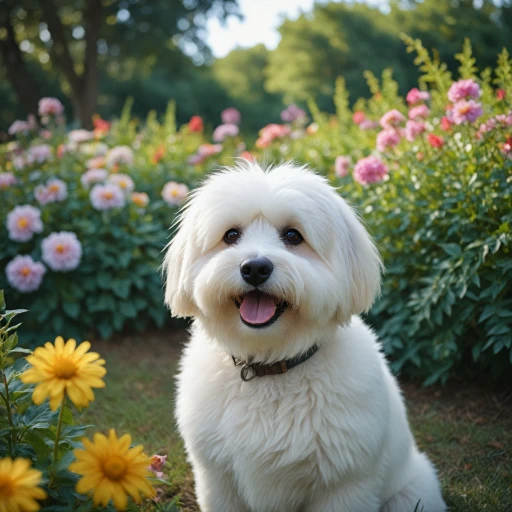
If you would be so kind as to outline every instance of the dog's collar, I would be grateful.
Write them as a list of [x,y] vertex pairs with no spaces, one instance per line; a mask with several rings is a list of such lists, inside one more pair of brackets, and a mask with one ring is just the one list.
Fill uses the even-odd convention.
[[232,356],[235,366],[241,366],[240,376],[243,381],[247,382],[256,377],[261,377],[269,375],[275,375],[282,374],[304,362],[314,355],[319,347],[315,344],[305,352],[289,359],[285,359],[271,364],[255,363],[252,362],[252,357],[245,361]]

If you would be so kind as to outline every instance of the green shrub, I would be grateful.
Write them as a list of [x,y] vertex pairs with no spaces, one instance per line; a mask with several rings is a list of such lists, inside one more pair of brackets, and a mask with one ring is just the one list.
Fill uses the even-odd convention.
[[[306,163],[326,175],[348,201],[361,211],[382,252],[387,270],[382,294],[367,318],[378,331],[395,370],[426,378],[426,384],[445,379],[454,372],[469,369],[473,374],[490,369],[497,377],[509,375],[512,358],[512,314],[510,237],[512,184],[512,62],[505,49],[499,57],[496,69],[477,72],[468,41],[457,58],[460,62],[460,79],[469,80],[471,101],[448,99],[448,92],[455,82],[445,65],[423,48],[419,41],[404,37],[408,51],[417,53],[416,63],[421,69],[420,87],[430,98],[401,99],[390,69],[380,79],[369,73],[364,74],[373,97],[356,101],[352,112],[342,77],[337,82],[334,102],[338,111],[334,117],[320,111],[313,100],[308,103],[312,124],[299,114],[287,124],[263,127],[253,153],[262,163],[291,159]],[[31,162],[16,166],[41,140],[41,135],[23,136],[0,151],[0,165],[15,174],[18,182],[0,191],[0,240],[8,240],[5,217],[18,204],[35,204],[33,188],[56,176],[68,184],[68,197],[65,201],[41,205],[44,230],[25,243],[11,242],[0,245],[0,267],[4,267],[19,254],[31,255],[35,261],[41,260],[41,240],[52,232],[69,231],[76,233],[83,250],[80,266],[69,273],[55,272],[48,267],[40,289],[29,295],[10,290],[15,305],[25,300],[33,312],[32,332],[65,332],[80,338],[88,331],[97,330],[104,338],[126,327],[142,329],[165,322],[162,287],[158,273],[161,252],[167,242],[177,209],[163,201],[161,194],[165,183],[173,180],[178,204],[183,184],[193,189],[206,172],[233,161],[234,155],[249,158],[242,136],[228,137],[221,144],[211,145],[198,123],[176,129],[172,102],[161,124],[154,113],[140,126],[130,117],[130,104],[110,129],[95,130],[95,143],[72,144],[56,123],[47,134],[52,156],[42,164]],[[138,191],[149,194],[149,206],[141,208],[128,199],[126,207],[103,212],[92,208],[88,191],[79,183],[90,157],[107,151],[107,160],[119,145],[128,145],[134,152],[133,163],[109,166],[110,175],[129,173]],[[385,171],[373,184],[348,171],[362,166],[361,160],[371,154]],[[380,134],[379,121],[393,109],[405,116]],[[411,102],[424,109],[416,118],[417,126],[405,119],[413,115]],[[338,163],[335,173],[335,158],[347,156],[352,163]],[[65,142],[67,150],[61,157],[57,148]],[[8,285],[2,272],[0,286]]]

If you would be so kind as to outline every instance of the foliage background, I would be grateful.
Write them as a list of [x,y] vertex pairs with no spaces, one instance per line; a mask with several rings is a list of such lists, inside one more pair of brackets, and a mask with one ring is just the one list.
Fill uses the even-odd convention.
[[[481,69],[494,65],[496,54],[504,47],[512,50],[512,3],[508,0],[422,0],[390,0],[384,10],[361,3],[330,2],[317,4],[311,13],[304,14],[294,21],[284,20],[279,29],[282,39],[276,50],[268,51],[261,45],[247,49],[237,49],[222,59],[214,60],[204,42],[204,24],[206,17],[216,15],[221,18],[237,12],[236,0],[166,0],[159,1],[97,0],[101,5],[97,49],[98,101],[96,110],[106,119],[116,117],[129,95],[134,98],[133,113],[143,119],[152,108],[162,115],[170,98],[176,99],[178,123],[186,122],[193,115],[198,114],[211,124],[216,123],[223,108],[233,103],[242,111],[245,131],[255,132],[266,123],[278,121],[281,105],[293,101],[305,106],[308,98],[313,96],[323,110],[334,112],[332,98],[336,76],[344,75],[351,100],[370,95],[364,81],[363,70],[369,70],[378,75],[387,67],[393,68],[402,95],[417,83],[418,73],[411,56],[403,52],[399,35],[401,31],[422,40],[428,50],[436,49],[451,72],[458,67],[454,56],[459,50],[465,37],[469,37]],[[8,24],[12,25],[28,79],[14,87],[10,84],[6,54],[0,60],[0,129],[5,131],[15,119],[25,117],[29,110],[35,108],[36,98],[20,103],[19,90],[23,85],[30,90],[37,89],[38,97],[56,96],[66,104],[68,119],[73,119],[73,93],[71,68],[79,76],[86,72],[87,14],[83,0],[5,0],[0,7],[0,49],[5,46]],[[48,31],[48,4],[59,17],[72,65],[64,63],[57,43]]]
[[[261,46],[234,50],[226,58],[214,61],[201,39],[205,13],[224,17],[237,10],[235,1],[174,2],[174,12],[166,2],[106,2],[98,55],[99,91],[97,110],[110,119],[116,117],[128,95],[134,96],[104,139],[109,148],[127,144],[135,149],[135,163],[121,171],[130,173],[139,192],[149,193],[150,205],[142,209],[131,203],[121,211],[96,212],[79,180],[90,154],[73,150],[24,172],[0,206],[2,220],[14,205],[33,203],[33,188],[55,175],[68,183],[69,199],[43,208],[44,233],[22,247],[22,252],[40,260],[40,238],[52,231],[75,231],[83,247],[83,263],[70,275],[47,272],[41,290],[29,304],[12,290],[7,291],[15,307],[28,307],[32,313],[20,334],[34,344],[60,331],[80,339],[96,333],[107,339],[115,331],[161,327],[169,317],[162,304],[162,286],[158,270],[176,210],[165,204],[160,195],[164,183],[173,180],[194,188],[204,174],[254,147],[256,131],[269,122],[277,121],[284,104],[293,100],[307,109],[311,127],[296,124],[293,135],[255,152],[260,160],[269,162],[292,158],[311,165],[329,177],[363,214],[384,255],[387,270],[383,295],[367,319],[378,329],[395,369],[434,382],[460,371],[489,372],[501,378],[509,378],[512,361],[512,317],[510,241],[511,161],[501,154],[507,131],[498,129],[477,139],[477,125],[458,128],[444,135],[446,143],[439,152],[426,143],[425,137],[412,144],[404,142],[384,156],[392,172],[392,180],[364,188],[349,177],[340,179],[333,173],[336,156],[349,155],[353,163],[375,151],[376,130],[363,131],[352,120],[352,111],[362,111],[375,122],[392,107],[407,113],[404,93],[417,84],[432,91],[430,132],[441,133],[439,124],[447,103],[446,92],[456,78],[476,79],[483,91],[484,121],[511,110],[512,67],[508,51],[512,43],[512,8],[509,1],[391,2],[387,14],[366,4],[334,2],[317,5],[312,12],[281,24],[282,43],[272,52]],[[68,120],[77,114],[72,86],[51,39],[46,42],[45,2],[23,2],[2,9],[3,22],[14,28],[27,70],[41,81],[41,93],[59,96],[67,106]],[[221,152],[194,166],[188,160],[203,144],[211,142],[211,128],[218,123],[220,111],[233,104],[242,111],[242,135],[225,141]],[[84,14],[82,2],[55,3],[77,74],[83,77],[86,48],[79,35]],[[0,111],[5,127],[26,105],[12,101],[14,92],[4,79]],[[4,221],[0,226],[0,261],[3,268],[20,250],[19,244],[9,244]],[[192,114],[201,114],[206,122],[205,132],[192,133],[186,123]],[[68,139],[65,128],[53,130],[49,142],[55,150]],[[156,25],[143,46],[136,41],[153,21]],[[401,42],[399,29],[424,38],[424,46],[413,37]],[[8,168],[8,145],[0,151],[0,165]],[[196,50],[191,58],[182,53],[192,41]],[[6,26],[0,29],[0,46],[5,42]],[[0,274],[0,287],[7,285],[4,271]],[[496,98],[497,88],[504,90],[505,98]],[[164,31],[163,19],[173,26]],[[3,73],[10,71],[3,58]],[[469,37],[460,54],[464,35]]]

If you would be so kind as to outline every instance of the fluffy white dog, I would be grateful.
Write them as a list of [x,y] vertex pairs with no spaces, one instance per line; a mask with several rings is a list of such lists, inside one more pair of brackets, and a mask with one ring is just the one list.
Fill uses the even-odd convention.
[[288,163],[266,171],[250,163],[212,175],[190,196],[180,218],[178,231],[167,252],[164,265],[167,273],[166,301],[175,316],[194,317],[191,339],[183,354],[178,380],[177,420],[194,473],[197,497],[202,512],[413,512],[420,501],[417,511],[438,512],[446,510],[433,466],[424,454],[419,452],[409,427],[405,407],[397,383],[390,372],[375,335],[356,315],[369,309],[380,287],[381,262],[377,250],[353,211],[322,176]]

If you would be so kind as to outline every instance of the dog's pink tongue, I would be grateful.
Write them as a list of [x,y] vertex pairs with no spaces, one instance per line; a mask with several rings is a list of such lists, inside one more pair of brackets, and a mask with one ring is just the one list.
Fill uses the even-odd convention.
[[276,309],[274,302],[274,298],[270,295],[256,291],[251,291],[245,295],[239,309],[241,317],[248,323],[255,324],[261,324],[265,323],[271,319],[275,313]]

